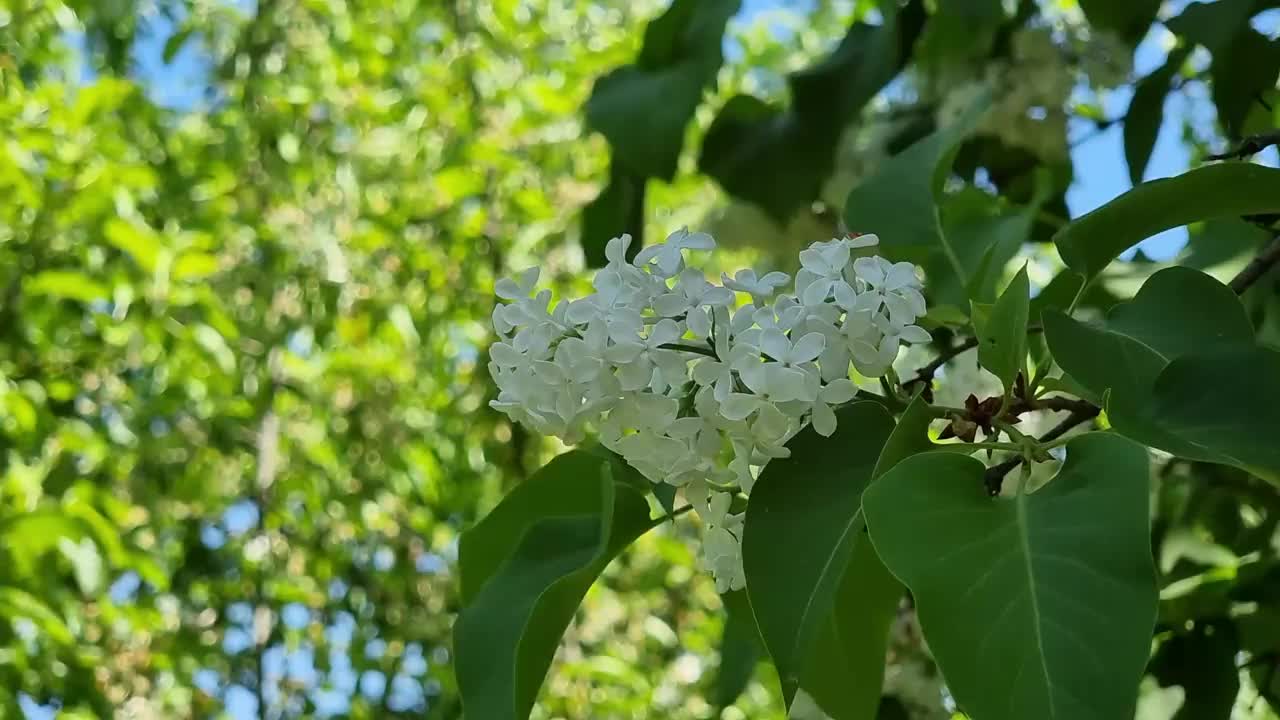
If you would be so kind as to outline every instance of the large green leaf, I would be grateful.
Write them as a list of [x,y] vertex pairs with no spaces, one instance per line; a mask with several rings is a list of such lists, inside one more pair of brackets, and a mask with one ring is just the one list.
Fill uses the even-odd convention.
[[1159,232],[1202,220],[1280,211],[1280,170],[1248,163],[1228,162],[1196,168],[1176,177],[1155,180],[1141,184],[1097,209],[1071,222],[1055,235],[1054,240],[1065,264],[1090,280],[1124,250]]
[[1239,219],[1222,219],[1204,223],[1196,227],[1190,234],[1187,245],[1178,259],[1179,264],[1202,270],[1237,260],[1253,253],[1271,237],[1270,233],[1255,225]]
[[893,428],[893,418],[880,405],[861,401],[839,411],[837,432],[827,439],[808,427],[788,443],[791,457],[770,461],[756,483],[747,506],[743,545],[747,590],[761,635],[778,671],[788,706],[804,680],[809,656],[818,637],[830,634],[834,623],[841,623],[844,636],[862,638],[862,642],[843,649],[848,655],[841,666],[821,669],[842,673],[846,692],[874,705],[880,689],[880,670],[883,663],[883,638],[877,651],[872,634],[878,621],[864,613],[852,618],[834,610],[856,546],[864,539],[859,500]]
[[1271,444],[1254,440],[1280,425],[1275,408],[1280,406],[1280,392],[1274,352],[1255,347],[1253,328],[1240,302],[1228,288],[1209,276],[1189,268],[1173,267],[1151,276],[1131,302],[1116,305],[1102,325],[1084,324],[1054,310],[1044,314],[1046,336],[1054,358],[1092,402],[1105,402],[1114,429],[1140,442],[1186,458],[1233,465],[1257,471],[1280,472],[1280,459]]
[[867,489],[863,502],[875,550],[913,594],[924,634],[961,709],[977,720],[1132,718],[1156,614],[1157,588],[1149,541],[1147,452],[1140,446],[1114,434],[1090,433],[1067,444],[1067,460],[1055,478],[1039,490],[1009,498],[988,498],[983,485],[985,466],[974,458],[931,452],[906,459]]
[[701,100],[704,89],[713,84],[723,60],[721,45],[725,24],[738,10],[741,0],[675,0],[662,15],[652,21],[646,29],[643,47],[635,64],[619,68],[597,80],[585,108],[588,125],[607,137],[613,149],[613,161],[625,170],[644,178],[654,177],[669,180],[674,177],[684,138],[685,128]]
[[921,0],[912,0],[899,10],[897,2],[883,3],[883,22],[878,25],[855,22],[837,48],[823,60],[787,77],[793,101],[787,110],[748,95],[733,96],[721,109],[704,137],[698,167],[734,196],[759,206],[778,222],[785,222],[796,210],[806,207],[819,197],[822,185],[834,167],[833,149],[849,123],[872,97],[891,81],[909,58],[909,51],[922,26],[925,13]]
[[[454,624],[456,666],[459,687],[468,716],[506,720],[527,718],[563,632],[590,586],[613,557],[652,526],[644,494],[630,485],[614,482],[608,461],[597,459],[595,505],[592,513],[546,517],[533,522],[514,545],[512,554],[472,596]],[[460,556],[464,568],[469,558]]]
[[597,514],[602,506],[599,485],[600,465],[608,458],[613,481],[625,483],[637,490],[649,483],[619,458],[598,448],[594,451],[580,449],[559,455],[509,492],[500,504],[474,526],[462,534],[459,543],[460,589],[463,603],[468,604],[475,599],[481,588],[513,551],[520,540],[534,524],[546,518]]
[[879,234],[883,248],[892,253],[919,255],[941,249],[954,256],[941,231],[937,199],[959,144],[974,131],[989,106],[990,98],[984,95],[976,100],[954,123],[921,140],[882,164],[877,171],[853,189],[847,199],[844,218],[849,229]]
[[1164,65],[1144,77],[1136,83],[1133,96],[1124,118],[1123,131],[1125,155],[1131,181],[1135,186],[1141,182],[1164,118],[1164,103],[1172,82],[1192,50],[1189,45],[1171,51]]
[[975,328],[979,341],[978,352],[979,364],[1001,380],[1007,393],[1013,387],[1017,374],[1025,368],[1027,349],[1027,329],[1029,312],[1030,290],[1026,269],[1022,267],[988,313],[980,313],[975,309],[973,315]]
[[[1158,428],[1192,445],[1210,460],[1237,466],[1276,481],[1280,481],[1280,415],[1280,352],[1261,347],[1224,347],[1175,358],[1158,376],[1152,389],[1149,410],[1145,416]],[[1131,421],[1123,416],[1112,418],[1117,431],[1128,432]]]

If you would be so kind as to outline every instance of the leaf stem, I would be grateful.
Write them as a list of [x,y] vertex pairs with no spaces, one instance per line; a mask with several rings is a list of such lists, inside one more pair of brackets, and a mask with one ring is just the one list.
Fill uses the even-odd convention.
[[1015,443],[995,442],[981,441],[983,442],[964,443],[964,448],[995,450],[1014,452],[1022,452],[1026,449],[1023,445]]
[[1280,260],[1280,234],[1271,240],[1269,244],[1242,269],[1229,283],[1229,287],[1238,295],[1242,294]]
[[943,230],[939,212],[936,206],[933,211],[934,215],[934,220],[940,242],[945,254],[959,281],[963,285],[967,278],[967,274],[958,256],[948,240]]

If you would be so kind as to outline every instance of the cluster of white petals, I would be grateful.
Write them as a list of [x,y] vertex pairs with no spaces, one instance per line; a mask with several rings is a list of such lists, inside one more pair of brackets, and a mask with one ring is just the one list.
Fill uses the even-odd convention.
[[707,527],[701,558],[722,592],[743,587],[741,548],[743,517],[730,511],[734,494],[749,493],[761,469],[773,458],[788,457],[787,441],[807,424],[828,437],[837,428],[834,408],[855,398],[850,367],[865,377],[878,377],[890,370],[902,344],[927,342],[931,336],[914,322],[926,311],[916,266],[853,252],[879,243],[875,235],[852,236],[814,243],[800,253],[801,268],[793,281],[785,273],[744,270],[715,284],[688,263],[687,253],[715,248],[710,235],[681,230],[627,260],[629,235],[610,240],[606,252],[608,264],[595,275],[592,295],[551,305],[551,290],[536,290],[537,267],[498,283],[493,323],[500,339],[491,346],[489,368],[500,392],[490,405],[535,431],[575,443],[592,433],[651,481],[680,487]]

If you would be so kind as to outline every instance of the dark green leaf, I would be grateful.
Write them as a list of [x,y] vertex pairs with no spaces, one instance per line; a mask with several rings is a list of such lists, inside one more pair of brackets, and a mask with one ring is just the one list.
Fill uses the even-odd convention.
[[[461,596],[464,604],[470,604],[488,580],[515,549],[522,536],[538,521],[552,517],[590,515],[600,513],[601,499],[599,484],[600,467],[608,456],[605,450],[598,448],[592,450],[575,450],[556,457],[507,494],[503,501],[478,523],[463,534],[459,542],[459,567]],[[626,484],[637,492],[642,492],[649,482],[615,456],[610,467],[614,481]]]
[[626,234],[632,235],[633,241],[627,251],[632,257],[641,247],[644,220],[645,196],[645,182],[642,178],[631,175],[614,167],[609,184],[583,210],[581,230],[581,242],[588,267],[602,267],[607,264],[605,252],[608,240]]
[[[595,507],[590,514],[547,517],[535,521],[521,534],[512,554],[469,600],[454,625],[457,680],[468,716],[508,720],[527,718],[565,627],[574,615],[585,593],[614,556],[652,526],[644,496],[627,484],[612,481],[609,462],[597,461]],[[468,557],[459,558],[464,567]]]
[[762,644],[745,589],[724,594],[722,598],[727,613],[720,648],[720,666],[717,674],[713,698],[716,707],[723,708],[730,706],[746,688],[754,674],[757,662],[761,656]]
[[[1274,440],[1280,436],[1280,353],[1263,347],[1233,347],[1225,343],[1218,347],[1208,346],[1205,350],[1174,359],[1156,379],[1147,416],[1156,427],[1194,446],[1206,460],[1233,465],[1280,483],[1280,444]],[[1118,431],[1129,432],[1131,423],[1127,417],[1117,416],[1112,421]],[[1177,454],[1175,450],[1155,443],[1150,443]]]
[[1129,395],[1139,397],[1151,386],[1160,370],[1173,358],[1203,348],[1225,343],[1252,345],[1253,329],[1239,301],[1227,287],[1206,274],[1188,268],[1174,267],[1158,272],[1150,277],[1131,301],[1115,305],[1101,325],[1084,324],[1055,311],[1045,312],[1046,335],[1053,355],[1063,369],[1092,392],[1091,399],[1100,399],[1105,392],[1112,390],[1112,402]]
[[1184,702],[1172,720],[1228,720],[1231,716],[1240,686],[1239,672],[1236,667],[1236,656],[1240,649],[1235,626],[1227,621],[1198,623],[1188,631],[1176,635],[1163,643],[1152,661],[1151,674],[1157,678],[1162,686],[1181,686],[1184,691]]
[[1198,221],[1280,211],[1280,170],[1248,163],[1228,162],[1194,169],[1179,176],[1143,183],[1099,208],[1071,222],[1055,235],[1054,239],[1064,263],[1090,280],[1124,250],[1159,232]]
[[190,38],[194,30],[194,26],[185,26],[173,33],[165,42],[162,53],[162,58],[165,63],[170,63],[182,49]]
[[[815,641],[843,616],[832,619],[836,599],[857,544],[863,539],[860,498],[893,427],[892,417],[878,404],[859,402],[839,411],[836,434],[826,439],[807,427],[788,443],[792,456],[769,462],[751,493],[746,515],[743,545],[747,590],[762,637],[777,669],[788,706],[804,679],[803,674]],[[847,693],[873,703],[880,693],[880,674],[870,677],[853,674],[883,662],[883,640],[876,644],[868,626],[865,633],[851,627],[844,630],[865,640],[844,652],[858,651],[857,661],[847,657],[848,664],[830,671],[841,672]],[[865,615],[854,622],[871,623],[876,620]]]
[[1236,34],[1228,45],[1215,54],[1210,70],[1212,81],[1212,92],[1220,123],[1230,136],[1241,137],[1245,134],[1245,119],[1265,92],[1274,90],[1280,70],[1280,40],[1273,40],[1247,26]]
[[1090,24],[1097,28],[1113,31],[1131,44],[1135,44],[1142,39],[1160,9],[1160,0],[1125,0],[1118,2],[1114,0],[1080,0],[1080,6]]
[[1280,402],[1280,386],[1275,381],[1275,353],[1254,347],[1253,328],[1239,301],[1229,289],[1206,274],[1175,266],[1151,276],[1132,301],[1114,306],[1104,325],[1086,325],[1055,311],[1044,314],[1046,336],[1056,362],[1085,389],[1087,399],[1100,403],[1105,399],[1108,416],[1117,431],[1143,443],[1186,458],[1233,465],[1257,471],[1280,469],[1280,461],[1268,444],[1252,441],[1269,427],[1280,427],[1274,407]]
[[1017,374],[1025,369],[1027,349],[1027,329],[1029,313],[1030,291],[1026,268],[1022,267],[992,307],[989,314],[979,312],[976,305],[973,314],[975,330],[979,340],[978,352],[979,364],[1001,380],[1007,393],[1013,387]]
[[1179,15],[1170,19],[1166,24],[1168,29],[1191,43],[1203,45],[1212,53],[1216,54],[1231,44],[1235,35],[1247,25],[1249,19],[1255,12],[1256,0],[1215,0],[1211,2],[1194,2],[1187,5]]
[[836,593],[830,612],[820,625],[812,647],[802,664],[800,685],[832,720],[858,720],[872,716],[878,703],[883,680],[889,630],[903,594],[902,585],[884,566],[866,537],[866,529],[860,528],[855,531],[859,535]]
[[1134,185],[1141,184],[1145,170],[1164,118],[1164,102],[1172,82],[1191,51],[1191,46],[1184,46],[1171,51],[1164,65],[1144,77],[1136,83],[1134,93],[1124,119],[1123,130],[1125,154],[1131,181]]
[[585,108],[588,125],[606,136],[613,149],[613,161],[626,171],[644,178],[655,177],[670,180],[675,174],[687,123],[700,103],[705,89],[713,84],[723,59],[721,45],[725,24],[738,9],[741,0],[676,0],[664,13],[649,24],[645,34],[645,43],[636,64],[619,68],[597,80]]
[[859,22],[852,25],[837,49],[817,64],[788,76],[793,104],[787,110],[746,95],[736,95],[725,104],[706,133],[699,158],[699,168],[734,196],[762,207],[773,219],[784,223],[798,209],[806,207],[819,197],[822,185],[834,167],[834,149],[848,124],[871,98],[900,71],[923,21],[923,2],[913,0],[900,10],[895,2],[884,4],[885,21],[877,27]]
[[1252,253],[1271,237],[1269,233],[1253,224],[1235,218],[1215,220],[1205,223],[1191,232],[1184,253],[1179,259],[1180,264],[1201,270],[1205,270]]
[[864,502],[870,533],[879,555],[912,592],[924,634],[961,709],[979,720],[1133,718],[1138,682],[1145,667],[1157,603],[1157,588],[1149,541],[1147,452],[1142,447],[1114,434],[1090,433],[1067,444],[1067,461],[1046,487],[1011,498],[989,498],[983,488],[984,464],[970,457],[930,452],[906,459],[865,491]]
[[940,230],[937,196],[951,167],[951,162],[959,145],[976,127],[989,106],[989,97],[981,97],[955,123],[938,131],[882,164],[876,172],[853,189],[847,200],[845,211],[846,224],[850,229],[879,234],[882,247],[888,251],[926,253],[943,249],[946,241]]
[[997,32],[1006,19],[1004,3],[1000,0],[954,0],[938,4],[927,25],[916,52],[917,57],[932,63],[941,64],[985,58],[990,51]]

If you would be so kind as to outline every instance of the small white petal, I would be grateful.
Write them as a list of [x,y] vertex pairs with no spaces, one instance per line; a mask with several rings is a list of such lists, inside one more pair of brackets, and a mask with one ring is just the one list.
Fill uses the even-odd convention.
[[877,235],[873,233],[868,233],[848,238],[848,247],[855,249],[877,246],[880,243]]
[[825,348],[826,342],[825,336],[817,332],[810,332],[798,340],[789,354],[789,361],[793,363],[802,363],[811,361],[817,358]]
[[841,404],[852,400],[856,395],[857,389],[850,379],[845,378],[834,381],[823,387],[820,396],[822,402],[830,404]]
[[728,420],[744,420],[754,412],[760,405],[760,397],[744,393],[729,393],[720,404],[720,414]]
[[768,364],[768,383],[770,398],[777,402],[804,399],[807,394],[806,381],[806,374],[798,369],[786,367],[776,364]]
[[638,342],[631,341],[617,343],[607,348],[604,353],[604,357],[608,362],[616,364],[624,364],[633,362],[645,349],[644,345]]
[[878,261],[880,258],[872,257],[862,257],[854,260],[854,271],[856,276],[864,280],[873,286],[880,287],[884,282],[885,276],[885,272]]
[[837,420],[835,415],[831,408],[822,402],[813,404],[811,419],[812,424],[816,432],[825,437],[829,437],[835,432],[837,424]]
[[804,305],[815,306],[824,303],[827,297],[832,291],[834,283],[829,280],[823,279],[814,281],[805,288],[802,294],[802,301]]
[[687,324],[690,332],[696,337],[703,340],[711,335],[711,319],[705,310],[701,308],[694,308],[689,310],[687,318]]
[[900,336],[903,341],[910,343],[927,343],[932,340],[931,335],[924,329],[915,325],[907,325],[901,331]]
[[495,285],[495,293],[498,297],[509,300],[517,300],[526,298],[529,294],[522,292],[522,288],[518,285],[516,281],[510,278],[501,278]]
[[674,317],[684,313],[689,309],[689,301],[682,293],[667,293],[654,299],[653,304],[653,308],[658,315],[664,317]]
[[886,289],[891,290],[917,285],[919,281],[915,271],[915,267],[912,263],[906,262],[900,262],[892,265],[888,270],[885,285]]
[[779,362],[786,362],[792,350],[792,344],[783,331],[776,328],[770,328],[763,331],[760,336],[760,347],[763,352]]

